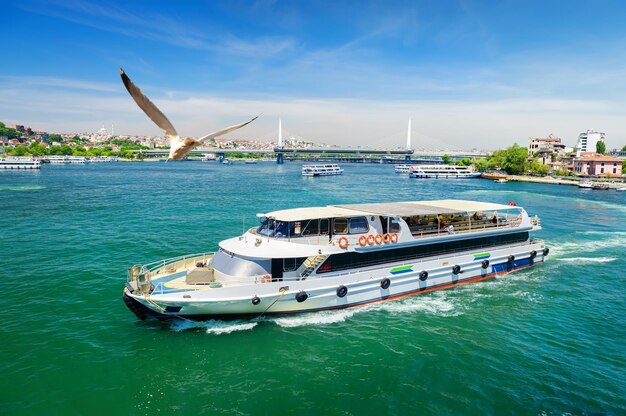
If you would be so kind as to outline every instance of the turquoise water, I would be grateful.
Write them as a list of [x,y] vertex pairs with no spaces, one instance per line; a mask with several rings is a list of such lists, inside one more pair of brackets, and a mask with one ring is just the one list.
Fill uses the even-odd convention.
[[[499,184],[487,180],[421,181],[394,174],[391,166],[345,164],[343,177],[301,178],[299,163],[224,166],[216,163],[181,163],[98,164],[83,166],[44,166],[40,172],[0,172],[1,276],[5,289],[0,330],[0,414],[270,414],[516,414],[545,415],[626,414],[626,303],[625,298],[626,192],[581,190],[570,187],[515,183]],[[130,265],[182,254],[216,250],[218,241],[237,234],[256,223],[255,213],[297,206],[442,198],[462,198],[506,203],[511,200],[542,218],[544,230],[537,234],[552,248],[547,262],[498,279],[354,309],[256,321],[173,323],[138,321],[120,300],[127,269]]]

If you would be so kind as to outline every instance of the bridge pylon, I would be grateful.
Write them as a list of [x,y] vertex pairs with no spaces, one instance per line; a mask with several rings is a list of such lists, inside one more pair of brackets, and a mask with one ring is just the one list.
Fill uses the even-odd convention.
[[[283,146],[282,133],[282,126],[281,119],[279,119],[278,140],[278,148],[283,149],[284,145]],[[277,158],[276,163],[279,164],[283,164],[284,162],[284,157],[283,153],[278,152],[280,153],[277,153]]]

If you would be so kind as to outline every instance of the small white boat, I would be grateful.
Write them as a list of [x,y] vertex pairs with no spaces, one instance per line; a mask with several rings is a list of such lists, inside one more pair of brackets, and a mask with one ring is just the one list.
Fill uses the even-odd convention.
[[409,174],[411,165],[401,164],[403,165],[395,165],[394,170],[395,168],[395,173],[402,174]]
[[452,165],[411,165],[409,172],[409,176],[413,178],[428,179],[456,179],[475,178],[480,177],[481,174],[473,171],[468,167]]
[[245,162],[245,164],[257,164],[257,160],[255,159],[246,159]]
[[505,178],[501,178],[496,180],[493,182],[500,183],[507,183],[508,181],[509,180]]
[[233,164],[232,160],[228,159],[224,159],[222,162],[222,164],[227,165],[231,165]]
[[221,241],[217,253],[193,254],[167,259],[144,265],[138,264],[129,269],[122,300],[140,320],[151,316],[161,319],[183,318],[188,319],[235,318],[341,309],[479,281],[543,262],[549,251],[542,240],[531,238],[529,232],[542,229],[539,217],[530,217],[522,207],[473,201],[440,200],[434,201],[389,202],[288,209],[259,214],[260,224],[239,236]]
[[579,182],[578,186],[579,188],[588,189],[592,189],[593,187],[593,182],[591,181],[581,181],[583,182]]
[[313,164],[309,165],[302,165],[302,176],[310,176],[314,177],[319,176],[323,176],[340,175],[345,171],[336,164]]
[[9,157],[5,158],[0,158],[0,170],[22,170],[41,169],[41,161],[30,157]]

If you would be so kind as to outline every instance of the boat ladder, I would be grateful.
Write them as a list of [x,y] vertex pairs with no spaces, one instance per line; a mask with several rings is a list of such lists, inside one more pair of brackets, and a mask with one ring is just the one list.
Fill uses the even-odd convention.
[[309,276],[317,267],[319,265],[326,259],[326,256],[320,255],[316,256],[311,256],[306,259],[303,264],[305,265],[305,269],[300,275],[303,279]]

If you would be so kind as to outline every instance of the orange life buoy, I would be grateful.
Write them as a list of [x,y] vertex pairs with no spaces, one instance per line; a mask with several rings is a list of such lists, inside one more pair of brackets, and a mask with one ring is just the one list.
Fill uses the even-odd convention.
[[367,245],[367,237],[365,236],[360,236],[358,242],[361,247]]
[[377,234],[375,237],[375,242],[378,246],[379,245],[381,244],[383,240],[383,236],[381,234]]
[[267,283],[271,282],[271,276],[267,274],[261,277],[261,282],[263,283]]
[[391,242],[391,238],[389,234],[388,233],[383,235],[383,241],[386,245],[387,244]]
[[345,249],[348,247],[349,243],[347,238],[346,237],[342,237],[338,239],[338,244],[340,248]]
[[373,235],[368,235],[367,238],[367,242],[369,245],[373,245],[375,241],[375,239]]
[[390,236],[390,238],[392,243],[396,243],[397,242],[399,237],[397,233],[392,233]]

